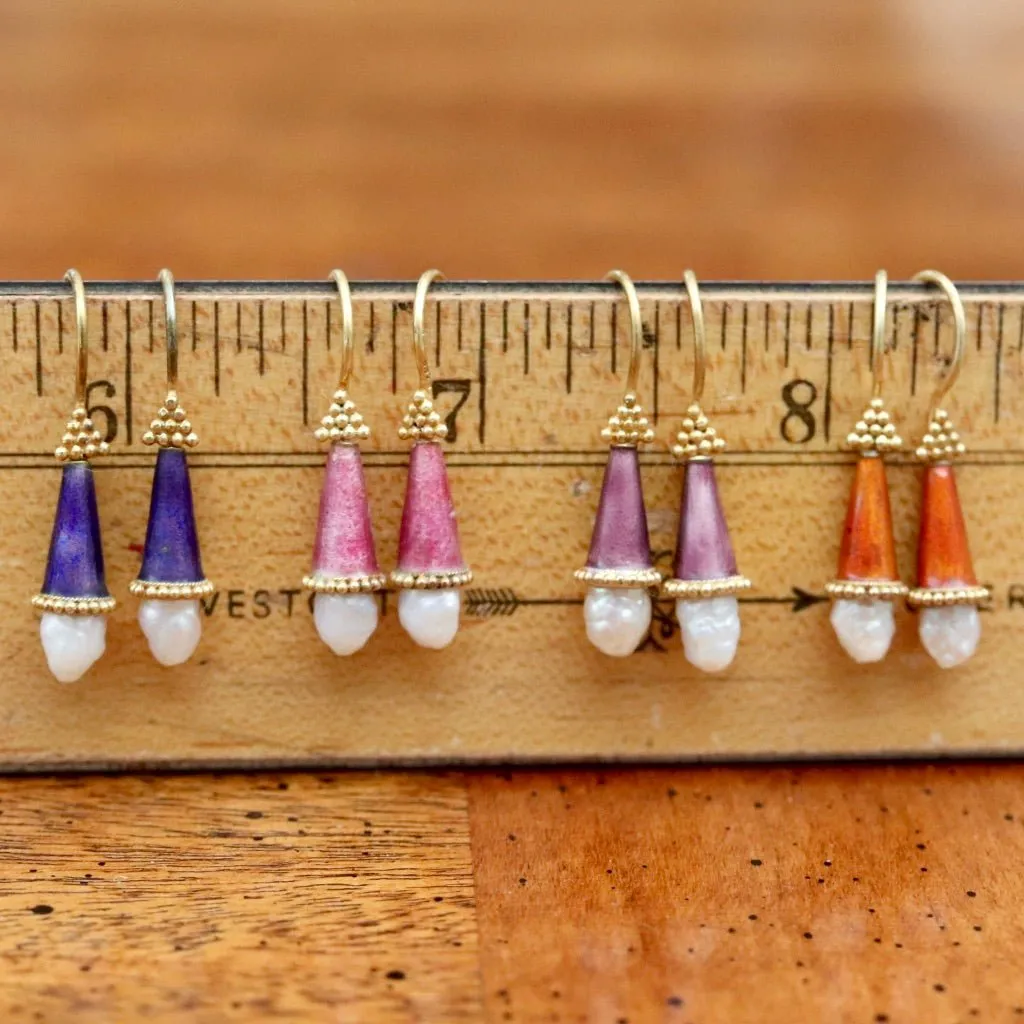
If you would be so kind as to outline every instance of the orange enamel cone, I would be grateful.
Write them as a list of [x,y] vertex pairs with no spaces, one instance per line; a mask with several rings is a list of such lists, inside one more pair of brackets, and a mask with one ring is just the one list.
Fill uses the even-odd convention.
[[837,581],[854,583],[895,582],[899,580],[889,496],[884,463],[878,455],[858,458],[842,536],[837,574]]
[[947,463],[928,465],[924,474],[917,568],[918,588],[928,590],[973,587],[977,585],[968,542],[967,533],[953,467]]

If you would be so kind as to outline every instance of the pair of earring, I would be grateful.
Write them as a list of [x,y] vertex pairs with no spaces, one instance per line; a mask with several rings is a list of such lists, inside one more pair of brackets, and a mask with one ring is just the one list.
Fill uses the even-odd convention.
[[312,570],[301,582],[313,595],[314,622],[320,637],[336,655],[350,655],[363,647],[378,626],[378,605],[374,594],[390,584],[398,590],[399,623],[419,646],[440,650],[452,642],[458,630],[461,602],[459,588],[471,582],[472,574],[463,559],[442,445],[448,429],[433,407],[430,371],[424,336],[425,307],[430,283],[443,277],[438,270],[428,270],[418,280],[413,307],[413,344],[419,384],[408,406],[398,436],[412,442],[400,532],[397,568],[387,576],[378,565],[359,445],[371,433],[348,392],[354,357],[352,296],[348,280],[339,269],[329,276],[337,287],[341,311],[341,370],[330,408],[315,432],[316,439],[330,443],[321,495]]
[[690,269],[683,276],[692,318],[694,341],[694,370],[691,402],[671,450],[685,465],[673,576],[665,581],[652,563],[637,446],[654,441],[654,432],[636,396],[643,336],[638,296],[631,279],[618,269],[605,277],[621,285],[630,311],[631,351],[624,398],[601,434],[610,447],[587,563],[574,576],[589,587],[584,603],[584,619],[588,638],[603,653],[618,657],[631,655],[649,630],[652,614],[650,587],[659,586],[666,597],[674,598],[686,658],[696,667],[709,673],[723,670],[733,661],[741,634],[737,595],[751,586],[739,572],[717,486],[713,457],[726,447],[700,405],[705,383],[706,347],[703,311],[697,281]]
[[917,586],[909,589],[899,578],[888,489],[883,459],[886,454],[903,446],[881,396],[885,347],[887,275],[879,270],[875,279],[871,357],[873,384],[871,403],[846,441],[859,454],[842,537],[837,577],[825,587],[834,602],[830,618],[842,647],[856,662],[877,662],[887,654],[895,633],[894,602],[903,598],[919,615],[918,634],[924,648],[939,666],[951,669],[972,657],[981,638],[979,608],[989,600],[989,588],[977,584],[952,462],[967,450],[942,403],[958,377],[965,353],[966,317],[958,291],[946,276],[931,269],[918,273],[913,280],[939,287],[953,310],[954,348],[949,367],[932,397],[929,426],[914,454],[925,464],[917,561]]
[[[106,617],[117,604],[107,588],[95,488],[90,460],[108,452],[108,445],[87,414],[88,342],[87,306],[82,278],[74,268],[64,276],[72,288],[75,310],[77,351],[76,404],[54,456],[64,466],[43,586],[31,603],[42,612],[39,635],[50,670],[60,682],[75,682],[103,655],[106,643]],[[177,337],[173,277],[167,269],[159,274],[165,302],[167,365],[167,395],[143,442],[159,448],[153,480],[144,554],[139,577],[130,584],[131,593],[141,598],[138,619],[154,658],[163,665],[179,665],[192,656],[201,638],[200,598],[213,592],[213,584],[203,575],[186,453],[199,442],[177,397]]]

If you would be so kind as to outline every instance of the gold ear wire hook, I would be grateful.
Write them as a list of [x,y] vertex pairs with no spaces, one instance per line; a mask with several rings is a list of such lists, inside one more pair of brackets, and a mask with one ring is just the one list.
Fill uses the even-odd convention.
[[71,268],[66,273],[63,278],[72,288],[75,310],[77,350],[76,403],[84,409],[87,399],[88,340],[87,335],[87,308],[83,282],[78,270]]
[[443,273],[437,269],[430,269],[423,273],[419,279],[416,288],[413,307],[413,345],[416,358],[420,390],[430,392],[431,380],[428,357],[426,352],[424,324],[427,293],[432,282],[445,280]]
[[691,404],[699,404],[704,391],[706,370],[706,338],[705,323],[697,278],[692,270],[686,269],[683,278],[691,310],[694,341],[694,365]]
[[962,300],[956,287],[947,276],[933,269],[926,269],[914,275],[913,281],[936,286],[941,290],[952,308],[954,321],[954,347],[949,369],[943,378],[938,383],[931,400],[931,418],[934,419],[939,411],[942,400],[949,392],[958,378],[962,367],[966,346],[966,316]]
[[159,272],[158,277],[162,289],[164,302],[166,347],[167,388],[169,393],[176,391],[178,376],[178,342],[176,308],[173,275],[169,269],[165,268]]
[[621,269],[613,269],[605,277],[605,281],[613,281],[620,285],[625,294],[630,316],[630,356],[626,381],[626,394],[634,394],[637,390],[643,342],[643,332],[641,312],[636,289],[630,277]]
[[600,435],[614,446],[635,446],[653,441],[654,433],[636,395],[643,347],[643,328],[639,301],[635,287],[630,277],[622,270],[614,269],[605,276],[605,281],[615,281],[624,291],[630,315],[630,354],[625,391],[622,402],[611,416]]
[[872,340],[870,354],[870,365],[872,376],[872,398],[881,398],[886,350],[886,339],[885,335],[887,311],[887,272],[881,268],[875,274],[872,326]]
[[336,284],[339,298],[342,330],[341,349],[341,363],[338,382],[338,390],[347,390],[353,368],[354,360],[353,323],[354,319],[351,289],[346,275],[339,269],[333,269],[328,278]]

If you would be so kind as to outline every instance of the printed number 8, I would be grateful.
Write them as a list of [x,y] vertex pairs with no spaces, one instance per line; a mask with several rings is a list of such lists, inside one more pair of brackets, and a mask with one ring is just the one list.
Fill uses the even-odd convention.
[[782,398],[786,406],[787,410],[780,423],[781,437],[790,444],[806,444],[812,440],[816,431],[816,420],[810,409],[817,397],[817,390],[814,384],[806,379],[798,378],[784,385],[782,389]]

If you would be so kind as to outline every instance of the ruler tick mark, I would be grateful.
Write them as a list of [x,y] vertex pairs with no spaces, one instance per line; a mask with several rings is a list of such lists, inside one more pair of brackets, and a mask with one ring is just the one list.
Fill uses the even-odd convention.
[[196,300],[192,300],[191,305],[191,340],[193,353],[197,352],[197,344],[198,340],[197,335],[197,305]]
[[770,303],[766,301],[764,305],[764,351],[767,355],[770,350],[771,324],[771,308]]
[[749,305],[745,301],[742,308],[741,339],[741,372],[740,376],[741,390],[741,394],[745,394],[746,389],[747,371],[748,322],[748,315]]
[[391,311],[391,391],[393,395],[397,393],[397,329],[398,307],[392,304]]
[[[435,340],[435,365],[438,369],[441,364],[441,327],[442,303],[439,298],[435,304],[435,322],[434,326]],[[459,300],[457,304],[458,313],[461,317],[462,309],[462,304]],[[461,346],[457,340],[457,347],[461,352]]]
[[916,396],[917,390],[918,357],[919,341],[920,319],[920,307],[915,304],[912,328],[912,347],[911,360],[910,393],[911,397]]
[[508,300],[504,300],[502,306],[502,352],[507,354],[509,342],[509,336],[508,321],[509,307]]
[[309,336],[308,329],[308,300],[303,299],[302,308],[302,362],[301,385],[301,401],[303,425],[308,427],[309,421],[308,371],[309,370],[308,361]]
[[529,376],[530,370],[530,305],[527,301],[524,305],[524,368],[523,370],[524,376]]
[[618,303],[612,303],[611,308],[611,371],[613,375],[617,373],[617,345],[618,323]]
[[101,305],[102,335],[102,348],[104,352],[108,351],[109,345],[108,314],[108,302],[104,300]]
[[595,349],[596,343],[595,318],[595,302],[591,301],[589,308],[588,330],[589,332],[589,347],[592,352]]
[[124,389],[125,430],[127,446],[131,445],[133,441],[133,387],[132,364],[131,313],[130,301],[125,301],[125,356]]
[[154,304],[153,300],[148,300],[148,351],[153,354],[155,342],[154,317]]
[[[573,307],[571,302],[567,304],[566,314],[567,318],[566,335],[566,356],[565,387],[567,395],[572,393],[572,374],[573,366],[572,362],[573,350]],[[549,307],[549,318],[550,316],[550,305]]]
[[12,342],[13,350],[16,354],[18,350],[18,331],[17,308],[17,303],[12,300],[11,305],[12,331]]
[[213,335],[214,351],[214,392],[216,397],[220,397],[220,305],[219,301],[214,301],[214,331]]
[[287,337],[286,316],[286,305],[283,299],[280,304],[280,323],[281,345],[280,351],[282,355],[286,352]]
[[808,352],[812,347],[812,323],[813,305],[809,302],[807,306],[805,328],[806,334],[805,347]]
[[482,445],[485,439],[486,411],[486,384],[487,380],[486,359],[486,303],[481,302],[479,311],[480,321],[478,357],[478,391],[479,395],[478,410],[479,423],[478,428],[478,438]]
[[729,308],[728,303],[723,302],[722,307],[720,333],[720,347],[723,352],[726,350],[728,323]]
[[826,377],[824,403],[824,414],[823,418],[824,432],[826,442],[830,441],[832,409],[833,367],[835,312],[834,303],[830,303],[828,309],[828,331],[826,355]]
[[791,318],[792,310],[791,303],[787,301],[785,307],[784,334],[784,367],[789,369],[790,361],[790,338]]
[[368,315],[369,319],[368,326],[368,339],[367,346],[368,352],[372,354],[375,348],[375,337],[376,333],[375,318],[375,306],[372,300],[368,303]]
[[855,309],[854,303],[851,301],[848,306],[848,318],[847,345],[848,351],[852,351],[853,346]]
[[654,353],[653,357],[654,373],[652,399],[652,421],[654,426],[658,426],[659,412],[660,355],[660,302],[655,300],[653,341]]
[[242,306],[240,301],[236,305],[236,324],[236,351],[239,355],[242,350],[242,335],[241,318]]
[[551,304],[549,300],[546,307],[545,324],[545,345],[547,350],[551,350],[552,342],[551,319],[552,315]]
[[265,376],[265,304],[261,299],[258,303],[258,371],[260,377]]
[[[58,342],[58,352],[63,355],[64,345],[63,336],[64,332],[63,317],[63,302],[59,301],[57,303]],[[1024,327],[1024,320],[1022,320],[1022,327]]]
[[995,352],[994,379],[994,422],[998,423],[1000,418],[1001,384],[1004,318],[1005,307],[1003,303],[999,303],[998,307]]
[[39,299],[34,302],[35,346],[35,366],[36,388],[37,397],[42,395],[42,358],[41,335],[41,313]]

